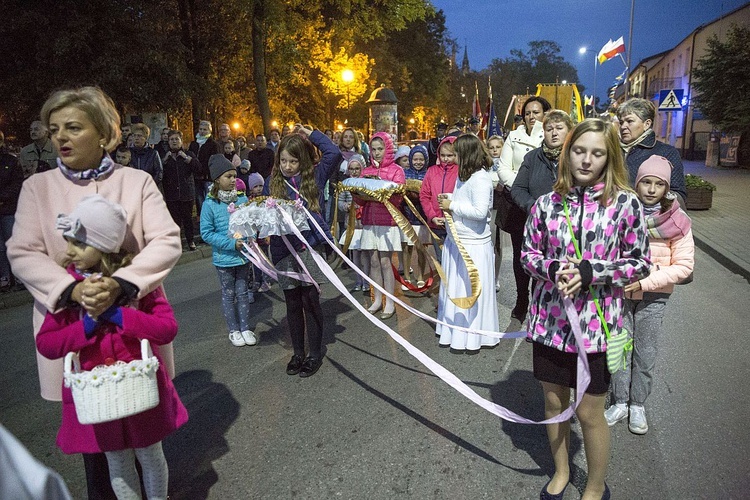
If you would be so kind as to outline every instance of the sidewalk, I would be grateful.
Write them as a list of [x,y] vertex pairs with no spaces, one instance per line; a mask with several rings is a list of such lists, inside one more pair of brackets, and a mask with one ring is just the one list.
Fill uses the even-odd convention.
[[[734,168],[711,168],[698,161],[684,161],[685,173],[699,175],[718,186],[713,196],[713,205],[711,209],[703,211],[688,211],[693,223],[693,232],[696,244],[702,250],[710,255],[725,267],[750,281],[750,170]],[[0,310],[27,303],[33,302],[31,295],[25,290],[0,294]],[[196,251],[183,253],[177,265],[211,256],[211,246],[201,245]]]
[[684,162],[685,174],[695,174],[716,185],[718,189],[714,192],[712,208],[704,211],[687,211],[693,222],[692,227],[696,245],[732,272],[739,274],[750,282],[750,170],[737,168],[707,167],[701,162],[693,161]]

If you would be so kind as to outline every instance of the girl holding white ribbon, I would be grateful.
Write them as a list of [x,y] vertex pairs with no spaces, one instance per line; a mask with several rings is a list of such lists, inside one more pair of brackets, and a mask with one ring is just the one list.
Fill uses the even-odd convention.
[[[286,235],[296,255],[292,254],[280,236],[271,236],[270,249],[272,261],[279,273],[278,282],[284,293],[287,309],[287,317],[294,353],[286,368],[286,374],[308,377],[316,373],[322,363],[322,341],[323,317],[318,289],[313,284],[292,278],[290,274],[305,274],[317,283],[324,282],[324,277],[311,255],[315,247],[325,243],[323,236],[313,229],[301,232],[306,240],[302,241],[292,235]],[[321,214],[324,205],[324,190],[326,183],[343,159],[339,148],[324,134],[297,124],[295,132],[284,137],[279,144],[272,173],[266,180],[262,194],[284,200],[300,200],[312,214],[318,224],[330,235],[330,229]],[[308,336],[308,353],[305,357],[305,332]],[[321,151],[320,161],[316,163],[317,158],[316,147]],[[304,319],[308,312],[308,322]]]
[[[442,266],[448,279],[440,284],[437,319],[453,325],[479,330],[494,331],[499,330],[497,304],[494,289],[494,259],[490,226],[493,188],[490,171],[492,160],[481,140],[472,134],[465,134],[457,138],[453,144],[458,166],[458,176],[452,194],[442,193],[437,195],[440,208],[453,216],[453,227],[449,228],[442,254]],[[491,347],[499,344],[500,338],[481,335],[451,328],[438,323],[435,331],[439,337],[439,345],[460,352],[477,353],[481,347]],[[471,295],[472,284],[470,274],[457,244],[456,237],[465,249],[477,269],[481,291],[475,303],[468,310],[451,302],[450,297],[463,297]]]
[[[560,156],[559,173],[553,192],[543,195],[534,203],[526,223],[521,262],[525,270],[535,280],[529,312],[528,336],[533,342],[533,374],[542,384],[545,400],[545,417],[549,419],[561,414],[570,404],[570,388],[577,386],[577,351],[570,321],[577,321],[583,334],[591,376],[590,383],[575,413],[581,426],[588,468],[588,480],[582,499],[587,500],[611,498],[605,479],[610,453],[610,431],[604,416],[604,405],[610,381],[606,358],[607,344],[606,330],[616,336],[623,328],[624,286],[646,275],[650,266],[648,241],[641,204],[630,187],[616,130],[612,124],[599,119],[587,119],[576,126],[566,139]],[[570,478],[569,457],[570,421],[546,425],[556,473],[542,489],[540,497],[544,500],[562,499]],[[578,317],[568,317],[563,302],[564,297],[571,298]],[[601,304],[606,325],[601,322],[597,304]]]

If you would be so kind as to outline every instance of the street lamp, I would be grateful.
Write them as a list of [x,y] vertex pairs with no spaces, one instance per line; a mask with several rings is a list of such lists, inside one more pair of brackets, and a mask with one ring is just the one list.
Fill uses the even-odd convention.
[[341,74],[342,81],[346,84],[347,94],[347,114],[349,113],[350,107],[350,85],[354,79],[354,72],[349,69],[344,69]]

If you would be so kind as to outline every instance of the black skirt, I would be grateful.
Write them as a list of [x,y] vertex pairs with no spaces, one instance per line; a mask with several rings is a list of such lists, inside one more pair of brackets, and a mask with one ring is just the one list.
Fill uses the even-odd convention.
[[[577,376],[577,354],[565,352],[544,345],[538,342],[533,342],[533,372],[536,379],[540,381],[575,388]],[[598,395],[605,394],[609,388],[611,377],[607,367],[606,353],[587,354],[591,376],[591,381],[585,392],[589,394]]]

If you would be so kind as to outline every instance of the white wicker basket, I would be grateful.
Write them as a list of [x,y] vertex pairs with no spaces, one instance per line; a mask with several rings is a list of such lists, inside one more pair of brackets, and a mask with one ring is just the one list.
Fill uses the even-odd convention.
[[141,339],[141,359],[126,363],[119,361],[112,365],[98,365],[90,371],[81,371],[78,352],[71,352],[66,355],[64,361],[64,385],[71,388],[78,419],[81,424],[92,424],[106,422],[137,414],[159,405],[159,393],[156,377],[159,361],[152,353],[148,340]]

